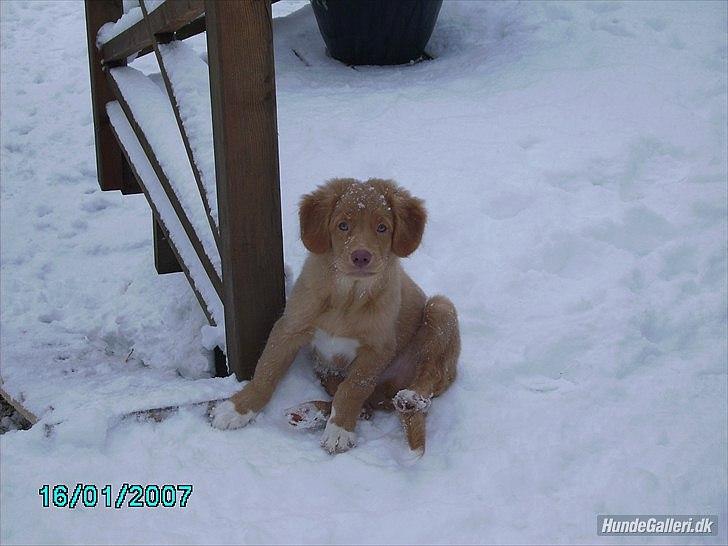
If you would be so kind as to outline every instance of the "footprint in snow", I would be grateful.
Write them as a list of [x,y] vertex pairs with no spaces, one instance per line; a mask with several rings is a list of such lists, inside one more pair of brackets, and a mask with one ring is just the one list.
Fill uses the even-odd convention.
[[515,217],[520,213],[531,206],[534,200],[532,196],[527,194],[508,191],[505,191],[488,199],[484,206],[484,213],[491,218],[498,220],[503,220]]
[[17,134],[18,135],[23,136],[27,135],[34,129],[33,125],[26,124],[22,124],[11,128],[10,131]]
[[643,206],[638,206],[626,211],[622,221],[617,223],[609,217],[585,230],[585,234],[597,240],[610,244],[615,247],[632,253],[638,256],[644,256],[655,250],[674,237],[677,228],[662,216]]
[[517,142],[520,147],[524,150],[529,150],[535,145],[541,142],[540,138],[533,135],[528,135]]
[[71,227],[72,227],[77,230],[86,230],[88,227],[88,223],[85,221],[80,219],[76,219],[71,223]]
[[111,206],[111,202],[105,198],[99,195],[98,195],[86,201],[80,206],[84,211],[92,213],[99,212]]
[[684,41],[680,37],[677,33],[672,33],[669,40],[668,45],[672,48],[677,50],[681,50],[685,49],[686,45]]
[[628,29],[626,24],[622,20],[615,18],[611,18],[609,19],[596,19],[592,20],[591,25],[592,30],[601,30],[609,33],[615,36],[624,37],[634,37],[635,33]]
[[536,393],[548,393],[558,391],[567,392],[575,389],[577,387],[573,383],[563,378],[563,377],[556,379],[543,376],[533,376],[523,377],[524,376],[516,378],[516,383],[527,390]]
[[664,19],[655,17],[656,18],[648,18],[644,20],[645,25],[657,32],[663,31],[667,27],[667,23]]
[[50,223],[46,221],[41,221],[33,223],[33,226],[36,230],[41,231],[45,231],[50,229],[54,229],[53,225]]
[[39,315],[38,318],[39,321],[45,324],[49,324],[55,321],[58,321],[62,319],[63,315],[60,310],[55,309]]
[[37,207],[36,207],[35,211],[38,218],[41,218],[46,216],[52,212],[52,208],[46,205],[41,205]]
[[3,147],[7,152],[12,153],[21,153],[23,152],[23,148],[24,147],[19,144],[13,143],[3,143]]

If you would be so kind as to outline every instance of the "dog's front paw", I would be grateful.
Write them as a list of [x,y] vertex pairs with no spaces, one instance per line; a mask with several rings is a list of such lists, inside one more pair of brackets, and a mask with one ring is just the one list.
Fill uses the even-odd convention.
[[406,389],[399,391],[394,397],[392,401],[396,410],[402,413],[427,412],[431,404],[431,398],[425,397],[412,390]]
[[342,453],[349,450],[356,445],[356,436],[355,432],[347,430],[335,424],[329,420],[322,436],[320,444],[327,452],[332,454],[337,453]]
[[256,416],[256,412],[249,411],[244,414],[239,413],[236,409],[234,404],[231,401],[227,400],[216,405],[211,412],[211,423],[213,427],[223,430],[240,428],[245,426],[251,422]]

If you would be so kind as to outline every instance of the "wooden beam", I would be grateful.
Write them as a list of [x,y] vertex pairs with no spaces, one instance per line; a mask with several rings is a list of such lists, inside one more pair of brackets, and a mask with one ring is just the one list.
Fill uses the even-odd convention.
[[[174,39],[179,40],[183,40],[206,31],[205,16],[203,15],[183,26],[173,34]],[[152,46],[147,46],[136,53],[135,59],[142,57],[153,52],[154,50]]]
[[155,268],[158,274],[165,274],[182,272],[183,270],[173,250],[169,240],[156,217],[152,213],[153,227],[153,236],[154,260]]
[[[153,34],[173,33],[191,22],[205,12],[204,0],[170,0],[163,3],[156,9],[149,13],[149,24],[153,30]],[[127,57],[139,52],[148,47],[152,46],[152,41],[147,26],[147,22],[142,19],[116,36],[107,41],[102,47],[102,54],[103,62],[108,65],[124,63]],[[86,0],[87,4],[97,0]]]
[[85,0],[85,6],[88,54],[95,142],[97,175],[99,185],[102,190],[121,190],[125,193],[137,193],[139,190],[125,163],[123,155],[112,133],[105,107],[106,103],[114,99],[102,70],[101,55],[96,45],[96,38],[100,27],[107,22],[116,21],[123,13],[122,0]]
[[[174,33],[174,38],[178,40],[183,40],[206,31],[206,23],[205,16],[201,15],[178,28]],[[149,45],[140,49],[137,53],[137,58],[148,54],[153,51]],[[271,0],[271,4],[278,2],[279,0]],[[136,38],[129,38],[132,40],[136,40]],[[179,0],[171,0],[175,2]],[[114,62],[112,59],[110,62]]]
[[220,230],[228,367],[240,379],[250,379],[274,322],[281,316],[285,304],[275,88],[271,3],[252,0],[205,0],[206,18]]
[[138,184],[128,163],[124,155],[122,163],[122,184],[121,191],[122,195],[130,195],[142,193],[142,189]]
[[[0,396],[11,406],[25,419],[32,425],[35,425],[38,421],[38,417],[36,416],[30,411],[23,406],[21,402],[16,400],[11,396],[0,386]],[[2,381],[0,378],[0,385],[2,385]]]
[[124,112],[147,157],[162,185],[187,235],[201,262],[203,267],[219,296],[223,298],[222,281],[205,250],[200,238],[195,231],[170,182],[156,157],[155,153],[142,129],[137,122],[130,107],[109,70],[105,69],[108,76],[108,81],[116,99]]
[[194,36],[206,31],[206,19],[204,15],[199,17],[186,25],[182,27],[175,32],[175,39],[182,40]]

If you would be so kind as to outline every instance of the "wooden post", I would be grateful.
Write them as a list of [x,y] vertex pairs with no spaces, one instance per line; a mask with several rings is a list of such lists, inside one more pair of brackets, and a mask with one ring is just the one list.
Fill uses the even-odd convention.
[[272,327],[285,306],[275,90],[271,3],[254,0],[206,0],[207,37],[220,230],[228,367],[241,380],[250,378]]
[[158,274],[163,274],[184,272],[167,238],[153,212],[152,216],[153,226],[153,236],[154,260],[155,268]]
[[122,0],[85,0],[87,41],[95,139],[96,158],[98,182],[102,190],[121,190],[124,194],[141,192],[131,172],[111,130],[105,107],[107,102],[114,100],[112,92],[108,86],[102,67],[102,56],[96,45],[97,34],[101,26],[108,22],[118,20],[123,12]]

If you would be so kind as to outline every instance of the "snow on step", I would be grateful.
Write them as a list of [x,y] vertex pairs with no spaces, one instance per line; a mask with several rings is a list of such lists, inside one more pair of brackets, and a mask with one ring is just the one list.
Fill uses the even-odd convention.
[[[124,2],[124,13],[117,21],[104,24],[99,30],[97,37],[97,47],[101,47],[107,42],[143,19],[143,14],[138,1],[132,1],[130,2]],[[146,0],[145,5],[148,11],[151,12],[160,6],[166,0]]]
[[215,225],[219,227],[214,155],[209,75],[208,66],[192,48],[181,41],[175,41],[168,44],[160,44],[159,49],[178,104],[179,111],[205,191]]
[[222,326],[224,322],[223,304],[214,288],[177,215],[159,179],[155,173],[121,107],[116,100],[107,104],[107,111],[110,120],[122,144],[149,194],[159,214],[161,221],[167,229],[174,245],[187,268],[193,283],[205,302],[208,310],[218,326]]
[[134,116],[155,154],[158,161],[200,241],[215,270],[221,277],[221,260],[199,191],[169,99],[164,91],[150,79],[138,70],[127,67],[111,68],[110,73],[116,82]]

